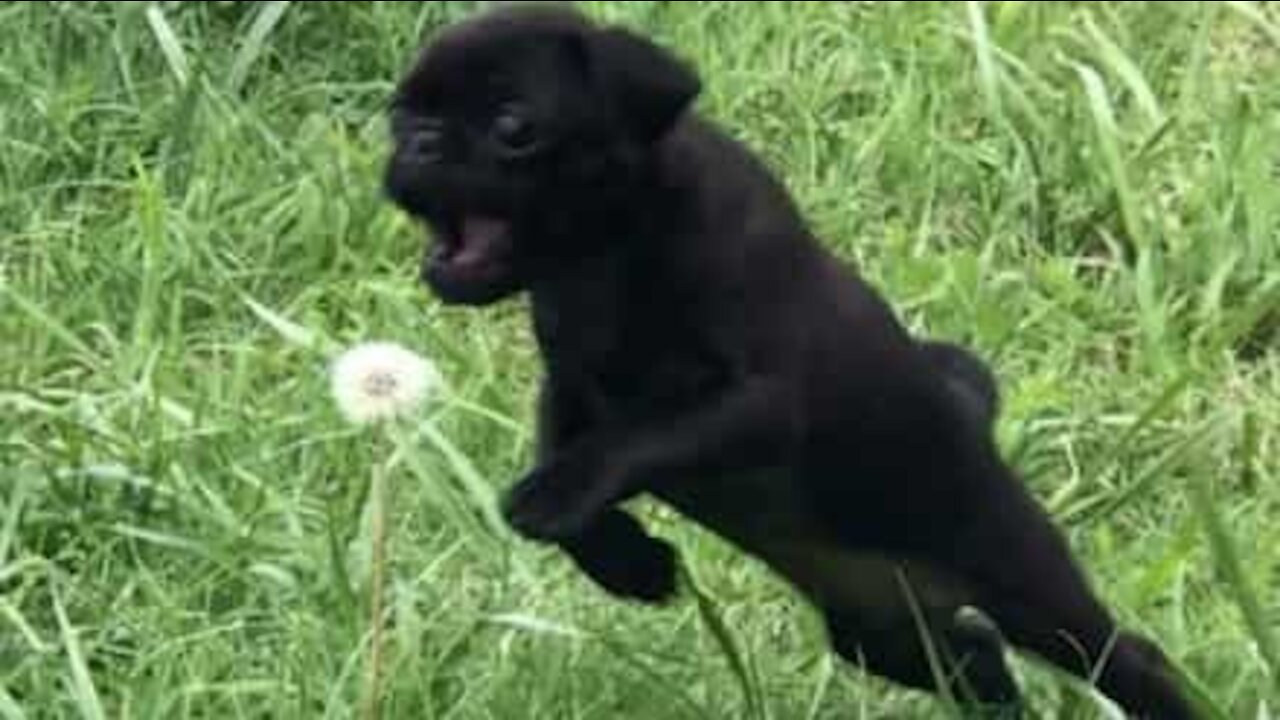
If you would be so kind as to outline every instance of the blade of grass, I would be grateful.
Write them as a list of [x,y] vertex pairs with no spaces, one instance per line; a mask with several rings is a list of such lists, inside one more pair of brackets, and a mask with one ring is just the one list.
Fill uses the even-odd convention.
[[241,300],[259,320],[267,324],[286,341],[298,347],[308,350],[331,350],[335,347],[333,343],[319,333],[296,323],[290,320],[283,315],[272,310],[245,294]]
[[132,341],[135,370],[142,366],[142,358],[155,348],[156,319],[160,311],[163,274],[167,265],[168,231],[166,226],[163,192],[157,180],[140,163],[135,165],[135,210],[139,236],[142,246],[141,269],[141,281],[134,320]]
[[1226,0],[1225,6],[1236,12],[1256,26],[1261,31],[1278,47],[1280,47],[1280,27],[1265,16],[1256,3],[1239,0]]
[[824,655],[820,664],[819,674],[806,716],[806,720],[817,720],[821,711],[823,703],[830,687],[835,674],[834,663],[829,655]]
[[1072,63],[1085,89],[1101,150],[1110,175],[1113,188],[1117,195],[1125,228],[1131,242],[1138,247],[1146,246],[1146,235],[1138,208],[1137,201],[1128,177],[1121,147],[1120,133],[1112,104],[1101,76],[1092,67],[1079,63]]
[[1194,706],[1198,708],[1204,720],[1231,720],[1231,714],[1221,706],[1205,686],[1187,673],[1171,658],[1168,662],[1168,667],[1175,680],[1186,694]]
[[229,82],[231,93],[238,93],[244,83],[251,68],[262,55],[266,47],[267,40],[292,3],[288,0],[272,0],[261,5],[250,28],[237,53],[231,68]]
[[1220,421],[1216,418],[1210,418],[1187,433],[1185,437],[1148,466],[1130,483],[1112,496],[1065,513],[1061,519],[1067,525],[1083,527],[1106,520],[1152,489],[1158,479],[1162,478],[1190,453],[1213,435]]
[[548,635],[564,638],[582,640],[590,638],[591,634],[578,628],[557,623],[523,613],[502,613],[487,617],[489,621],[502,626],[539,635]]
[[418,480],[429,502],[437,506],[445,515],[463,534],[485,547],[489,556],[505,558],[508,554],[503,539],[505,535],[494,536],[489,518],[477,519],[475,512],[450,484],[440,482],[440,478],[432,472],[423,456],[408,442],[397,440],[394,444],[397,448],[391,461],[394,464],[403,463]]
[[[1184,392],[1190,385],[1193,378],[1192,371],[1185,371],[1164,387],[1162,392],[1153,400],[1111,445],[1101,452],[1098,463],[1101,477],[1110,477],[1121,469],[1123,457],[1135,438],[1165,412]],[[1054,495],[1048,505],[1055,514],[1067,518],[1078,515],[1100,505],[1102,501],[1086,502],[1070,511],[1064,509],[1076,501],[1076,496],[1082,487],[1077,476]]]
[[1129,89],[1138,107],[1146,117],[1147,122],[1153,127],[1159,127],[1164,121],[1164,113],[1153,91],[1136,63],[1108,36],[1100,28],[1091,15],[1086,14],[1084,22],[1086,32],[1096,45],[1103,60]]
[[988,111],[995,120],[1003,121],[1005,116],[999,86],[998,70],[994,58],[988,27],[981,4],[972,0],[967,0],[966,5],[967,16],[973,40],[978,69],[979,83],[988,107]]
[[1134,160],[1143,160],[1151,157],[1177,124],[1175,115],[1166,115],[1161,123],[1149,132],[1146,138],[1133,155]]
[[1072,63],[1085,89],[1099,143],[1119,205],[1129,247],[1135,248],[1136,266],[1133,271],[1134,289],[1144,336],[1152,357],[1163,368],[1168,362],[1164,348],[1167,309],[1160,297],[1162,262],[1147,233],[1137,196],[1130,181],[1122,148],[1122,140],[1114,109],[1104,82],[1096,70],[1082,63]]
[[16,700],[5,688],[3,684],[0,684],[0,717],[4,720],[26,720],[26,715]]
[[327,560],[335,581],[329,584],[335,586],[340,599],[339,608],[348,623],[353,623],[355,619],[355,609],[358,605],[353,583],[347,568],[342,548],[342,540],[338,531],[337,512],[331,499],[326,502],[326,521],[325,525]]
[[1253,297],[1242,307],[1238,305],[1219,331],[1216,342],[1220,350],[1233,349],[1242,342],[1267,318],[1276,313],[1280,313],[1280,278],[1276,278],[1253,293]]
[[941,661],[932,633],[914,592],[904,571],[899,567],[895,573],[901,591],[917,627],[935,685],[939,690],[939,700],[954,717],[961,717],[961,711],[951,689],[952,683]]
[[1168,367],[1168,359],[1165,352],[1165,342],[1167,322],[1168,305],[1161,296],[1161,288],[1164,284],[1162,255],[1155,246],[1139,245],[1137,249],[1137,262],[1133,272],[1133,286],[1138,312],[1139,323],[1152,358],[1164,369]]
[[1001,32],[1007,32],[1023,20],[1026,10],[1035,11],[1034,4],[1019,0],[1010,0],[993,6],[996,16],[996,29]]
[[64,647],[70,667],[72,691],[80,714],[86,720],[106,720],[100,698],[87,665],[77,634],[69,621],[57,587],[50,587],[53,608],[61,633]]
[[38,633],[15,606],[0,598],[0,620],[7,620],[27,644],[32,652],[37,654],[50,652],[49,646],[40,638]]
[[1257,489],[1257,468],[1254,463],[1260,452],[1262,435],[1259,431],[1256,412],[1249,408],[1242,408],[1240,453],[1238,460],[1240,471],[1239,485],[1247,492],[1251,493]]
[[600,643],[616,656],[631,665],[655,685],[671,689],[674,698],[697,718],[712,717],[711,713],[691,696],[687,692],[684,688],[669,682],[653,669],[647,661],[643,660],[635,653],[616,641],[607,633],[596,633],[557,623],[522,613],[506,613],[490,616],[486,619],[492,623],[529,633],[574,640],[588,640]]
[[753,664],[742,649],[736,636],[721,614],[715,601],[701,586],[691,569],[686,563],[680,562],[680,571],[694,598],[700,616],[728,661],[730,668],[741,687],[747,706],[747,716],[759,720],[766,720],[770,717],[759,679]]
[[1198,305],[1198,315],[1200,324],[1204,327],[1222,326],[1224,311],[1223,300],[1226,287],[1233,277],[1242,257],[1239,252],[1232,252],[1215,268],[1200,294],[1200,301]]
[[180,196],[189,190],[195,168],[192,163],[194,152],[202,125],[199,111],[204,95],[204,83],[194,82],[187,85],[179,95],[166,123],[167,128],[164,155],[167,161],[160,175],[167,188],[176,196]]
[[25,297],[9,286],[0,274],[0,297],[5,297],[15,305],[17,309],[52,337],[80,355],[96,367],[102,364],[97,355],[77,334],[47,311],[39,304]]
[[7,563],[10,550],[14,548],[20,519],[27,500],[27,496],[29,477],[27,473],[19,471],[15,482],[7,499],[6,511],[2,526],[0,526],[0,567],[4,567]]
[[1249,579],[1237,544],[1219,510],[1207,467],[1198,468],[1190,483],[1190,500],[1207,536],[1216,566],[1239,609],[1262,658],[1267,664],[1276,692],[1280,692],[1280,647],[1265,611]]
[[168,21],[159,5],[153,4],[148,7],[145,14],[148,23],[170,70],[180,85],[185,87],[188,83],[190,78],[190,63],[186,53],[177,35]]
[[130,26],[122,17],[116,24],[111,34],[111,47],[122,89],[128,98],[130,103],[136,106],[140,103],[131,54],[125,47],[125,28]]
[[527,426],[516,419],[496,411],[492,408],[483,405],[460,397],[449,397],[448,404],[450,408],[454,408],[472,415],[489,421],[495,425],[502,428],[515,436],[521,443],[526,442],[530,439],[532,434]]
[[681,685],[663,677],[649,662],[643,659],[636,653],[618,643],[606,634],[596,637],[611,653],[636,670],[655,688],[661,688],[669,692],[671,697],[690,712],[694,718],[710,718],[716,715],[701,703],[695,700]]
[[[505,537],[507,528],[499,510],[499,502],[493,487],[486,482],[470,460],[461,450],[432,424],[428,423],[424,426],[422,431],[431,444],[443,454],[451,472],[459,479],[484,519],[491,533],[498,538]],[[411,444],[403,437],[397,436],[397,443],[404,452],[411,452]]]
[[1172,406],[1174,402],[1181,398],[1190,385],[1194,377],[1194,371],[1187,370],[1168,383],[1162,391],[1125,430],[1117,440],[1102,457],[1102,467],[1113,465],[1139,434],[1150,426]]
[[129,538],[159,547],[189,553],[196,556],[207,559],[211,558],[208,548],[198,542],[174,535],[138,527],[122,523],[114,523],[107,529],[123,537]]

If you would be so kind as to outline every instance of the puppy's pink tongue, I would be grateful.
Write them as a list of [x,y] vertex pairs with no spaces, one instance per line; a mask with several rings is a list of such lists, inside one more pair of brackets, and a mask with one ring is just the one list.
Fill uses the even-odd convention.
[[492,218],[468,217],[463,220],[460,233],[461,247],[451,260],[457,264],[472,265],[484,262],[494,256],[498,245],[506,238],[509,226],[506,222]]

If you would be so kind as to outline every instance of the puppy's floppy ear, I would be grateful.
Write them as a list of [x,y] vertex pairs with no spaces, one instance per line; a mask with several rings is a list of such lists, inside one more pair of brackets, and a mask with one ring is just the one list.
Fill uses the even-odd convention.
[[694,71],[674,55],[648,40],[622,28],[600,28],[587,33],[583,49],[588,70],[618,113],[618,119],[629,126],[638,138],[645,141],[655,140],[669,129],[701,91],[701,83]]

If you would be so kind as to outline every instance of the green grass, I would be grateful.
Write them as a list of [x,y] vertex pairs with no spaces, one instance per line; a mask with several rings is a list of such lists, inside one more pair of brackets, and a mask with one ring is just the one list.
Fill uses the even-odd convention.
[[[0,718],[347,717],[359,706],[364,628],[363,506],[374,444],[343,425],[327,399],[324,355],[272,327],[270,312],[334,343],[394,338],[434,356],[457,394],[429,417],[395,470],[389,716],[437,718],[944,718],[943,704],[866,678],[826,653],[817,619],[777,580],[715,539],[654,510],[655,531],[678,540],[704,594],[658,610],[608,600],[556,555],[493,533],[472,499],[497,493],[528,463],[535,362],[518,302],[478,313],[440,308],[414,282],[420,238],[379,196],[379,166],[386,148],[381,105],[423,32],[468,10],[468,3],[75,3],[0,4]],[[1157,637],[1227,718],[1253,718],[1280,696],[1280,268],[1280,16],[1262,3],[756,3],[589,3],[592,13],[651,31],[699,64],[708,81],[701,107],[759,149],[785,177],[830,245],[882,286],[914,328],[973,344],[997,366],[1008,401],[999,432],[1030,483],[1065,526],[1101,592],[1128,624]],[[1101,717],[1081,688],[1021,659],[1017,665],[1041,717]]]

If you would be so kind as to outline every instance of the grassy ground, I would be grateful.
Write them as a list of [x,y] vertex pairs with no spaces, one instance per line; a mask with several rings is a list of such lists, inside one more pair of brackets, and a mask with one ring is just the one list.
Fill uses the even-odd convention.
[[[776,580],[714,539],[655,511],[656,531],[677,539],[743,661],[736,672],[698,602],[651,610],[608,600],[551,553],[489,535],[476,520],[467,478],[494,492],[528,463],[531,388],[537,371],[518,304],[478,313],[440,309],[413,281],[420,238],[377,194],[385,141],[380,106],[423,31],[468,9],[468,3],[76,3],[0,5],[0,718],[345,717],[359,705],[364,606],[363,493],[380,445],[343,425],[327,398],[324,355],[271,325],[271,312],[338,343],[393,338],[434,356],[457,395],[423,422],[418,440],[395,467],[390,716],[438,718],[942,718],[941,705],[869,679],[829,658],[815,617]],[[650,30],[700,65],[709,85],[701,106],[758,147],[787,178],[829,243],[880,283],[915,327],[975,345],[998,367],[1009,403],[999,431],[1028,481],[1065,525],[1102,593],[1128,623],[1159,638],[1229,718],[1255,718],[1280,695],[1280,352],[1280,14],[1257,3],[753,3],[589,3],[592,12]],[[1018,660],[1039,716],[1098,718],[1098,706],[1077,686]]]

